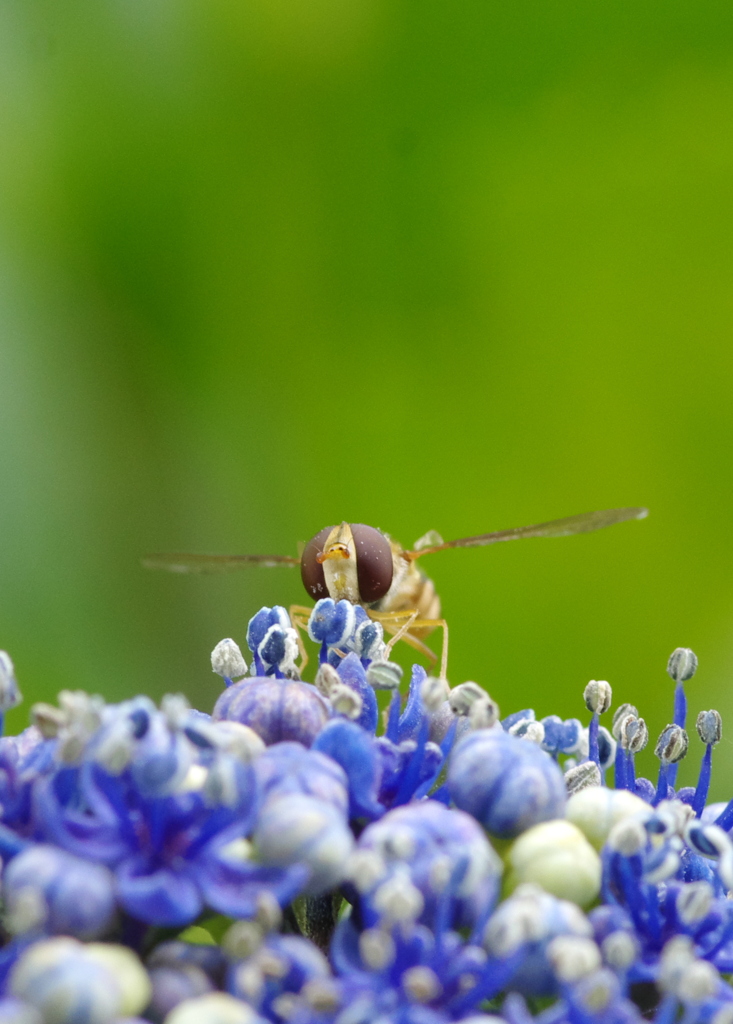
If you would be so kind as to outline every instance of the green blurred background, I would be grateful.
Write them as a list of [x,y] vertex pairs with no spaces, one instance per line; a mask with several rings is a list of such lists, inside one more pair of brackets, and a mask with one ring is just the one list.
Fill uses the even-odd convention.
[[[14,658],[26,703],[9,717],[11,729],[24,726],[30,702],[81,686],[116,700],[139,691],[182,691],[208,711],[218,691],[208,652],[225,635],[244,641],[247,619],[262,605],[303,601],[297,571],[259,569],[229,577],[176,577],[142,571],[138,557],[148,550],[296,553],[297,542],[342,519],[378,525],[408,545],[430,528],[448,538],[619,505],[647,504],[650,519],[587,536],[440,554],[428,562],[451,627],[449,678],[480,680],[507,712],[533,703],[539,714],[585,715],[580,694],[588,678],[608,678],[618,701],[637,702],[655,734],[670,719],[672,692],[665,661],[675,645],[693,646],[702,666],[689,689],[691,707],[733,711],[733,547],[731,482],[733,329],[733,6],[725,2],[425,0],[0,0],[0,643]],[[692,779],[701,747],[694,737],[681,779]],[[717,758],[733,770],[733,742],[725,736]]]

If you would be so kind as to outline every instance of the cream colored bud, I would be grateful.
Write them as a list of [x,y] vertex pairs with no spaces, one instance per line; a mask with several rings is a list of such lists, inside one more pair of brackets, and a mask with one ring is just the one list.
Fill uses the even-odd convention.
[[121,997],[120,1010],[120,1017],[132,1017],[141,1014],[150,1001],[152,988],[149,976],[136,954],[126,946],[112,943],[89,943],[84,946],[85,953],[94,961],[107,968],[119,987]]
[[604,961],[616,971],[621,972],[628,970],[636,960],[639,952],[639,945],[634,935],[628,931],[617,930],[606,936],[601,945],[601,949]]
[[577,826],[596,849],[600,851],[611,831],[618,823],[638,815],[642,823],[652,815],[652,808],[643,800],[627,790],[616,790],[598,786],[577,791],[571,795],[566,806],[566,818]]
[[601,955],[597,945],[592,939],[570,935],[560,935],[550,941],[547,947],[547,956],[559,981],[569,984],[573,984],[601,966]]
[[593,761],[585,761],[580,764],[574,765],[565,772],[564,778],[568,794],[572,795],[589,788],[600,788],[602,779],[600,770],[597,764]]
[[240,648],[234,640],[229,637],[220,641],[211,653],[211,663],[213,672],[223,678],[231,680],[238,680],[247,674],[247,665]]
[[386,921],[403,923],[416,920],[422,912],[424,905],[424,899],[419,889],[413,885],[407,872],[398,871],[390,878],[381,884],[374,894],[373,901],[374,907]]
[[402,668],[396,663],[384,660],[373,660],[366,673],[367,681],[372,688],[379,690],[394,690],[399,688],[403,674]]
[[325,698],[330,699],[331,693],[334,688],[342,686],[341,680],[336,669],[325,661],[319,668],[316,674],[314,682],[317,689]]
[[255,921],[236,921],[224,934],[221,944],[224,951],[230,958],[237,960],[245,960],[254,954],[260,947],[264,937],[262,928]]
[[447,681],[438,677],[428,676],[423,682],[420,690],[422,702],[426,711],[430,713],[437,711],[448,697],[450,691]]
[[560,819],[539,824],[522,833],[513,843],[507,854],[509,868],[508,885],[513,888],[522,883],[535,883],[551,894],[584,907],[590,904],[600,892],[601,866],[600,858],[578,827],[569,821]]
[[428,966],[413,966],[402,973],[402,985],[409,998],[418,1003],[428,1003],[436,999],[442,993],[442,987],[436,974]]
[[350,687],[340,683],[339,685],[332,687],[330,694],[330,701],[334,710],[339,714],[341,714],[350,719],[355,720],[361,715],[363,707],[363,700],[360,694]]
[[210,992],[205,995],[185,1000],[180,1003],[166,1016],[164,1024],[257,1024],[262,1020],[252,1007],[238,999],[223,992]]
[[607,711],[611,705],[612,701],[612,689],[608,682],[600,680],[591,680],[587,685],[584,691],[584,699],[588,710],[595,714],[601,715]]
[[376,928],[365,929],[360,935],[358,942],[360,956],[363,963],[371,970],[380,971],[390,966],[394,961],[396,954],[395,944],[389,932]]

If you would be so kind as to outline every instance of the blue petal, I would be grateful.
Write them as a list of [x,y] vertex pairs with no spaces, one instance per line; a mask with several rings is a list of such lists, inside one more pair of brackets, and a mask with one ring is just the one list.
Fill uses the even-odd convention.
[[203,901],[198,887],[190,876],[191,869],[185,864],[179,871],[169,867],[151,868],[144,857],[134,857],[124,862],[116,871],[116,885],[119,902],[129,914],[139,920],[152,925],[177,927],[188,924],[198,916],[203,908]]
[[347,775],[349,787],[349,814],[351,819],[365,817],[371,820],[381,815],[384,809],[378,802],[378,792],[382,772],[381,761],[373,737],[357,724],[344,719],[334,719],[325,726],[315,741],[312,748],[326,754],[340,765]]
[[372,733],[376,732],[378,721],[378,707],[375,693],[371,685],[367,682],[366,673],[357,654],[352,652],[343,659],[337,670],[342,683],[355,691],[362,697],[363,705],[361,715],[355,720],[358,725]]

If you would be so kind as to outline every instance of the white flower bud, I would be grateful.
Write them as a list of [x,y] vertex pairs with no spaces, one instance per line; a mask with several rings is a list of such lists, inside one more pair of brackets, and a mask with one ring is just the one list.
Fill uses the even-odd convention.
[[355,720],[361,715],[363,707],[363,700],[360,694],[350,687],[340,683],[332,688],[330,694],[330,701],[333,708],[338,714],[341,714],[350,719]]
[[261,1018],[251,1006],[224,992],[211,992],[202,996],[183,1000],[166,1016],[164,1024],[259,1024]]
[[276,897],[269,890],[263,890],[257,895],[256,902],[256,919],[257,923],[261,928],[266,933],[278,930],[282,921],[282,910]]
[[694,675],[698,666],[698,659],[694,652],[688,648],[677,648],[670,656],[667,667],[667,671],[671,678],[677,683],[686,681]]
[[221,946],[227,956],[235,960],[246,960],[258,950],[262,943],[264,937],[262,928],[255,921],[236,921],[226,932],[222,939]]
[[31,707],[31,718],[32,724],[36,726],[44,737],[47,739],[56,737],[66,721],[66,716],[61,710],[53,705],[43,702],[38,702]]
[[389,932],[376,928],[365,929],[360,935],[358,942],[360,956],[365,966],[374,971],[381,971],[390,966],[394,961],[396,954],[395,944]]
[[509,734],[518,738],[535,744],[541,746],[545,738],[545,729],[542,722],[528,719],[524,719],[519,722],[514,724],[509,730]]
[[601,945],[601,949],[604,961],[612,968],[619,972],[627,971],[636,960],[639,952],[639,945],[633,933],[621,930],[617,930],[606,936]]
[[232,638],[227,638],[220,641],[213,650],[211,654],[212,671],[221,677],[236,681],[247,674],[247,664],[237,643]]
[[707,917],[713,905],[714,893],[711,885],[705,881],[698,881],[685,884],[678,894],[676,900],[677,912],[682,922],[686,925],[698,924]]
[[498,718],[499,710],[497,705],[491,699],[485,690],[478,684],[474,682],[465,682],[453,688],[449,693],[448,698],[451,709],[458,716],[469,716],[473,706],[478,702],[490,701],[496,710],[494,719]]
[[375,690],[394,690],[399,688],[403,674],[402,668],[396,663],[384,660],[373,660],[366,673],[367,681]]
[[160,703],[160,709],[166,720],[167,725],[172,732],[181,729],[184,725],[189,715],[191,708],[190,701],[182,694],[172,694],[170,693],[163,696]]
[[421,697],[424,708],[429,713],[437,711],[447,698],[450,691],[446,680],[437,677],[429,676],[423,681],[421,688]]
[[630,856],[640,853],[647,846],[648,836],[643,821],[635,817],[631,817],[622,820],[612,827],[607,839],[610,849],[625,856]]
[[642,822],[651,816],[652,810],[647,803],[627,790],[615,790],[605,787],[597,786],[574,792],[569,799],[566,808],[566,818],[577,826],[596,849],[600,851],[614,826],[619,822],[638,815]]
[[688,735],[683,728],[675,724],[670,724],[661,733],[655,748],[655,754],[664,764],[673,764],[678,762],[686,755],[689,743]]
[[301,990],[300,995],[307,1005],[319,1014],[332,1014],[340,1007],[340,996],[333,980],[326,978],[313,978],[307,981]]
[[597,764],[593,761],[585,761],[568,769],[565,773],[564,777],[567,790],[569,794],[576,794],[589,788],[601,788],[601,773]]
[[475,730],[491,728],[495,726],[499,717],[499,706],[488,695],[484,695],[483,699],[476,700],[470,710],[468,716],[471,730]]
[[381,881],[387,876],[387,865],[381,855],[374,850],[364,849],[356,849],[350,859],[347,870],[347,876],[361,894],[363,895],[369,892]]
[[423,911],[424,901],[421,891],[413,885],[407,872],[398,869],[393,876],[381,884],[374,894],[373,901],[375,909],[381,914],[385,921],[402,923],[415,921]]
[[507,857],[510,870],[507,883],[513,888],[521,883],[535,883],[551,894],[584,907],[591,903],[600,892],[601,864],[599,856],[579,829],[569,821],[559,819],[536,825],[522,833],[510,847]]
[[720,976],[713,964],[705,960],[696,960],[681,976],[676,993],[683,1003],[692,1004],[702,1003],[714,996],[720,984]]
[[255,759],[266,749],[266,745],[259,735],[251,728],[238,722],[226,720],[211,722],[211,739],[219,749],[237,760],[248,763]]
[[659,964],[658,983],[663,992],[677,995],[680,982],[683,975],[695,961],[695,955],[692,939],[688,936],[676,936],[668,941],[663,948]]
[[627,703],[622,703],[616,710],[613,717],[611,731],[614,738],[620,743],[620,730],[619,726],[621,721],[627,716],[638,717],[638,710],[634,705]]
[[415,1002],[423,1004],[431,1002],[441,994],[442,987],[436,974],[427,966],[414,966],[404,971],[401,978],[403,988],[410,999]]
[[568,984],[573,984],[601,966],[601,956],[598,947],[594,941],[583,937],[568,935],[560,935],[553,939],[547,946],[547,956],[559,981]]
[[591,680],[584,689],[584,699],[588,710],[595,714],[599,715],[605,713],[611,705],[612,701],[612,690],[610,684],[604,681]]
[[316,687],[319,691],[326,699],[330,699],[331,693],[333,689],[342,685],[340,677],[336,669],[326,661],[319,666],[314,682]]
[[152,993],[152,988],[149,976],[136,954],[129,948],[120,944],[96,942],[86,944],[84,948],[86,955],[95,962],[107,968],[119,987],[121,998],[120,1017],[133,1017],[141,1013],[149,1003]]

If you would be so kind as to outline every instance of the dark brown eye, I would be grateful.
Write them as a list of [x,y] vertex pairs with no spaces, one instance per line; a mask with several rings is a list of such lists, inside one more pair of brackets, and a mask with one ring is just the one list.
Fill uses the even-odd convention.
[[328,596],[323,567],[317,560],[317,556],[322,550],[333,527],[326,527],[309,541],[302,552],[301,561],[301,575],[304,586],[311,597],[317,600]]
[[356,551],[357,578],[361,600],[367,604],[377,601],[387,593],[392,583],[393,565],[391,548],[388,540],[381,532],[374,528],[363,524],[350,524]]

